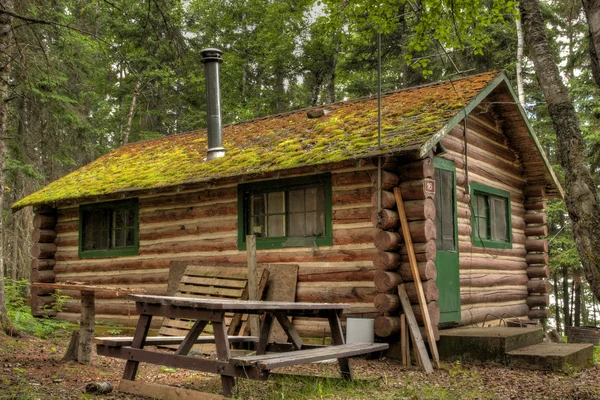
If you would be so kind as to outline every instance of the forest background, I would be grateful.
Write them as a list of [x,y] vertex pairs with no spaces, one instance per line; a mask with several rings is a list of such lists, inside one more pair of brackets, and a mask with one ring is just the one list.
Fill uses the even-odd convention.
[[[14,18],[12,28],[13,47],[0,50],[9,56],[12,68],[1,76],[8,84],[6,137],[7,151],[4,187],[2,256],[8,282],[29,278],[32,214],[30,207],[13,214],[9,205],[56,179],[126,143],[183,133],[206,127],[203,69],[199,50],[212,46],[224,50],[221,84],[223,123],[236,122],[305,107],[375,94],[377,90],[377,32],[382,30],[375,18],[357,24],[350,13],[342,13],[337,1],[293,0],[243,0],[237,1],[185,0],[24,0],[14,3]],[[481,40],[457,42],[450,46],[443,40],[420,45],[414,40],[421,16],[410,1],[400,4],[380,20],[390,21],[381,36],[382,84],[383,92],[490,70],[505,70],[516,85],[517,65],[522,65],[525,109],[558,176],[564,176],[558,161],[555,131],[529,58],[518,51],[518,15],[516,2],[504,2],[507,7],[478,27]],[[580,0],[541,0],[548,35],[563,80],[573,101],[583,130],[589,166],[600,184],[600,90],[593,80],[589,54],[588,26]],[[553,201],[549,207],[549,233],[554,325],[562,332],[565,325],[597,325],[599,307],[584,278],[564,201]]]

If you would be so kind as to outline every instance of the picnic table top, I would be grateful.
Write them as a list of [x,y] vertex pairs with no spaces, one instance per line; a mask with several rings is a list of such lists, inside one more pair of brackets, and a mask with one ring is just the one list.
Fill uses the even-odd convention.
[[128,299],[133,300],[139,303],[157,304],[173,306],[212,310],[219,310],[235,312],[246,312],[250,310],[261,311],[277,311],[320,310],[342,310],[350,308],[350,304],[342,303],[319,303],[297,302],[267,301],[234,300],[222,299],[174,297],[170,296],[142,295],[137,295],[129,294]]
[[119,287],[99,286],[92,285],[82,282],[71,282],[68,281],[64,282],[50,283],[46,283],[36,282],[32,283],[32,287],[39,288],[45,288],[67,290],[76,290],[84,292],[108,292],[120,294],[145,293],[145,289],[135,288],[123,288]]

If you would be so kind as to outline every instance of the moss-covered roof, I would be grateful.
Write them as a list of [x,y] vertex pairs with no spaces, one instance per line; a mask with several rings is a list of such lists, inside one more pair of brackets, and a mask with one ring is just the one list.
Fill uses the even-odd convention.
[[223,128],[223,146],[227,151],[225,157],[206,162],[207,139],[205,130],[126,145],[111,152],[84,166],[14,204],[13,210],[30,205],[48,204],[53,202],[134,190],[156,188],[233,176],[287,169],[295,167],[335,162],[381,154],[397,153],[408,147],[417,149],[424,145],[445,127],[445,131],[462,109],[473,100],[502,73],[491,72],[458,79],[385,94],[382,99],[382,128],[381,149],[377,146],[377,98],[365,98],[324,106],[328,113],[318,118],[308,118],[305,110],[229,125]]

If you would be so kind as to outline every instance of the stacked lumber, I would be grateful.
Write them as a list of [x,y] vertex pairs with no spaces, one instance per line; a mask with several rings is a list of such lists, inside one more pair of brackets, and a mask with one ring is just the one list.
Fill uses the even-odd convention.
[[[34,208],[33,230],[32,237],[33,244],[31,252],[32,258],[31,283],[55,283],[55,275],[54,268],[56,264],[54,258],[57,248],[54,242],[56,237],[55,225],[57,220],[56,209],[48,206],[43,205]],[[53,289],[32,288],[31,293],[31,305],[32,315],[37,316],[45,316],[54,315],[56,312],[51,309],[55,299],[52,295],[54,291]]]
[[[437,274],[435,263],[436,249],[435,241],[436,237],[433,175],[434,171],[433,161],[430,157],[406,164],[394,163],[388,158],[383,163],[382,177],[381,212],[374,211],[371,218],[372,224],[379,230],[375,237],[375,246],[378,250],[373,259],[373,264],[377,271],[374,278],[375,286],[378,293],[375,299],[375,306],[380,313],[375,322],[375,332],[378,336],[387,337],[398,334],[401,326],[400,319],[401,306],[397,290],[398,285],[404,281],[410,303],[418,323],[423,326],[423,316],[420,309],[416,290],[400,225],[393,188],[399,186],[404,201],[408,224],[418,264],[419,274],[423,285],[430,317],[436,336],[440,313],[437,301],[439,293],[435,281]],[[378,206],[377,176],[373,176],[374,192],[371,203]]]
[[526,198],[524,205],[526,211],[524,216],[526,241],[525,242],[527,268],[527,275],[530,279],[527,285],[528,292],[527,303],[529,310],[528,317],[533,320],[538,319],[546,319],[550,317],[549,302],[550,283],[548,280],[549,276],[548,259],[548,242],[546,237],[548,231],[547,224],[545,193],[545,188],[540,185],[532,185],[526,187],[524,191]]

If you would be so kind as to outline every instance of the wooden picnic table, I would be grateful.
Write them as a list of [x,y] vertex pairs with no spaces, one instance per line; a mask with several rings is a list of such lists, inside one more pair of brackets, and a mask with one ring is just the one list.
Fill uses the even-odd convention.
[[[95,326],[95,293],[100,292],[110,292],[117,296],[135,293],[144,293],[146,290],[134,288],[125,288],[89,285],[83,282],[68,282],[48,283],[44,283],[36,282],[31,284],[33,288],[66,290],[81,291],[81,307],[80,328],[78,336],[72,336],[72,341],[76,339],[75,343],[70,343],[64,359],[71,360],[86,364],[90,363],[93,344],[92,342]],[[74,345],[77,349],[71,357],[70,351]]]
[[[139,362],[144,362],[171,367],[189,369],[221,375],[223,394],[230,397],[236,378],[241,377],[266,381],[272,368],[337,358],[343,379],[352,379],[348,358],[354,356],[388,349],[388,344],[345,344],[340,318],[343,311],[350,308],[350,304],[306,303],[232,300],[141,295],[129,295],[128,298],[135,301],[137,311],[140,315],[134,336],[130,338],[94,338],[98,354],[127,360],[120,389],[142,395],[139,390],[142,386],[134,382]],[[327,318],[331,329],[333,346],[325,346],[317,348],[306,348],[289,317]],[[177,338],[147,337],[151,321],[156,315],[195,320],[187,336]],[[225,320],[226,313],[239,313],[263,316],[259,337],[242,337],[228,336]],[[278,321],[285,332],[294,351],[272,354],[266,354],[270,329],[274,320]],[[194,357],[187,355],[194,344],[212,341],[216,347],[216,359]],[[257,355],[231,357],[230,342],[255,342]],[[143,349],[148,345],[156,345],[161,343],[180,344],[174,354]],[[209,322],[213,328],[213,337],[199,336]],[[145,393],[155,394],[156,385]]]

